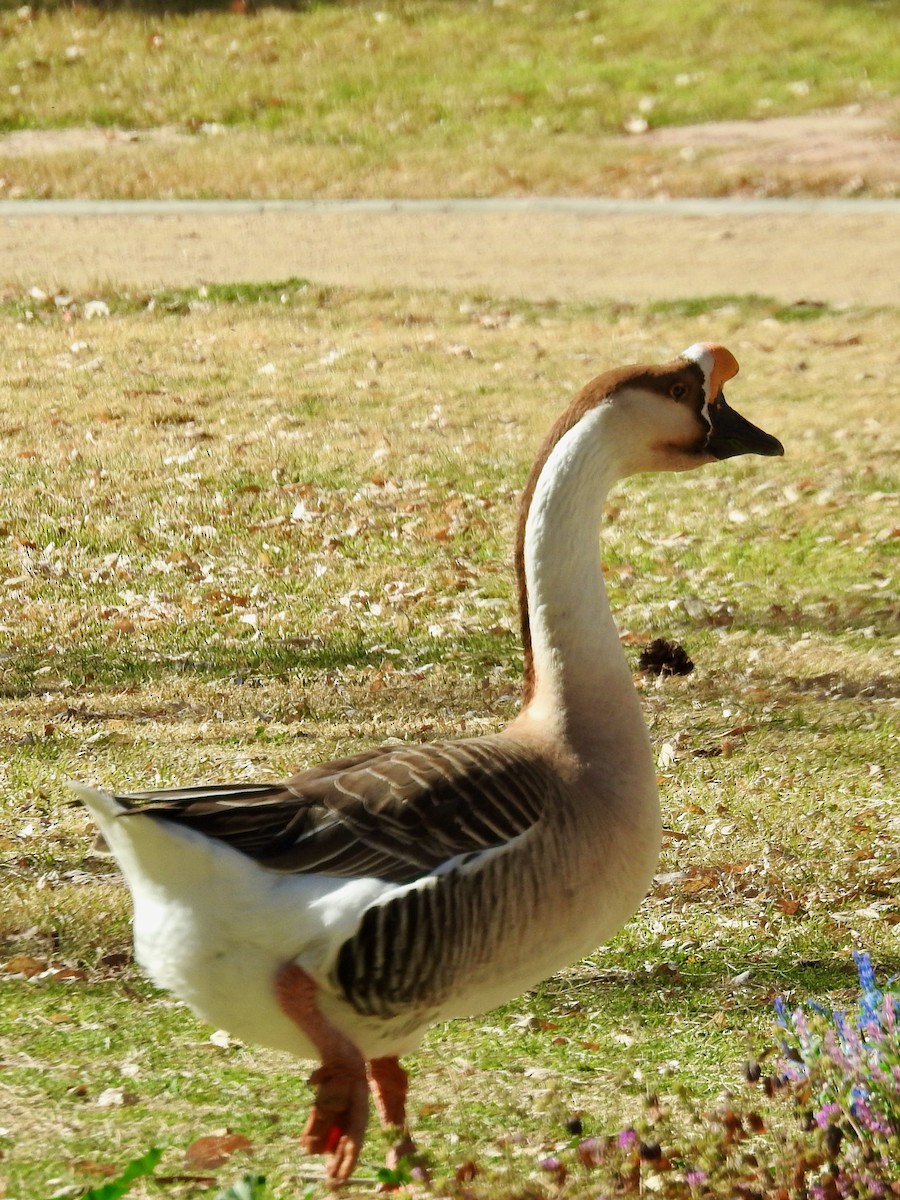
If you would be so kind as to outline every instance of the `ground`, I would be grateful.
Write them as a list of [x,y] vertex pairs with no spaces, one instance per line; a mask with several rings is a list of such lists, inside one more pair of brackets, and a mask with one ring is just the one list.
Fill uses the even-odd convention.
[[[38,216],[8,207],[0,228],[0,285],[83,291],[100,282],[132,287],[301,278],[342,285],[435,287],[486,290],[498,295],[564,299],[611,298],[626,301],[754,293],[789,301],[890,305],[900,300],[900,216],[890,204],[879,207],[861,201],[849,211],[782,211],[777,205],[751,213],[685,212],[661,207],[659,212],[579,211],[550,204],[509,208],[501,199],[474,213],[448,206],[348,208],[322,206],[311,211],[247,211],[198,214],[175,209],[167,215],[75,215],[47,209]],[[812,116],[656,130],[635,137],[636,144],[667,149],[669,170],[677,172],[699,154],[707,172],[759,175],[788,168],[800,181],[814,173],[833,182],[832,194],[850,194],[862,172],[868,181],[897,179],[900,142],[890,136],[889,110],[852,110]],[[75,130],[8,134],[0,143],[5,153],[51,154],[73,142],[95,141],[100,153],[114,153],[127,136]]]
[[669,127],[649,131],[641,138],[647,145],[675,147],[684,161],[693,163],[700,154],[706,155],[706,165],[738,183],[742,172],[761,179],[767,173],[774,179],[789,175],[795,192],[830,181],[832,192],[850,196],[866,188],[889,187],[895,194],[900,162],[900,141],[891,133],[890,124],[900,109],[900,103],[890,102],[864,109],[855,104],[842,110],[757,120],[726,121],[687,126]]

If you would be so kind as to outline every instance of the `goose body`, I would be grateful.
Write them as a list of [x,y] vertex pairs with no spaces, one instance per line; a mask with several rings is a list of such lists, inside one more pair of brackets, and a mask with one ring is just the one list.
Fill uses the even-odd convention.
[[[571,800],[584,786],[571,766],[550,759],[540,746],[507,734],[427,747],[427,755],[412,747],[390,747],[360,768],[346,768],[330,786],[363,788],[388,770],[396,778],[435,777],[439,768],[451,785],[506,761],[515,815],[459,831],[467,847],[434,862],[443,848],[409,840],[417,862],[373,863],[370,874],[326,874],[323,870],[265,866],[232,844],[165,817],[162,808],[120,820],[128,802],[77,787],[96,819],[133,892],[135,956],[156,984],[185,1000],[201,1018],[245,1040],[314,1059],[315,1047],[278,1005],[270,983],[285,961],[295,961],[320,985],[320,1009],[334,1025],[351,1036],[365,1059],[411,1052],[433,1022],[491,1009],[595,949],[624,923],[642,900],[657,859],[661,828],[651,772],[645,772],[643,814],[599,810],[591,823],[576,820]],[[162,803],[194,806],[220,802],[186,791]],[[291,782],[296,806],[306,778],[302,773]],[[573,848],[580,839],[590,840],[591,852],[576,854]],[[571,773],[571,789],[559,782]],[[272,807],[290,804],[278,796]]]
[[617,479],[644,470],[681,470],[740,453],[781,454],[782,446],[727,407],[721,388],[738,366],[725,348],[698,343],[672,363],[610,371],[582,390],[549,433],[523,495],[516,555],[525,664],[523,707],[511,725],[491,736],[427,745],[382,747],[301,772],[282,784],[200,786],[114,797],[79,784],[73,785],[97,822],[132,892],[136,957],[155,983],[186,1001],[199,1016],[243,1039],[320,1061],[316,1101],[302,1142],[308,1151],[332,1153],[328,1172],[335,1183],[348,1178],[360,1150],[367,1118],[366,1075],[384,1124],[405,1130],[405,1075],[396,1060],[413,1049],[433,1022],[481,1012],[509,999],[606,942],[634,913],[650,884],[660,848],[661,820],[648,734],[605,595],[596,539],[606,494]]

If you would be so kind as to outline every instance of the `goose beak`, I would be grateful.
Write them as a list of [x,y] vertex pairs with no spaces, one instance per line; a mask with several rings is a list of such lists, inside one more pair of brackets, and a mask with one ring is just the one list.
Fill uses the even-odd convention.
[[755,426],[727,404],[723,393],[720,389],[707,410],[711,426],[705,449],[710,454],[720,460],[747,453],[769,456],[784,456],[784,447],[778,439]]

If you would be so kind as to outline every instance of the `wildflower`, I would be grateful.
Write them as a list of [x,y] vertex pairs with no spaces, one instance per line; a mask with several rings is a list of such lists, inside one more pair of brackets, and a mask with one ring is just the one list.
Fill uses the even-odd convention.
[[541,1160],[538,1164],[541,1169],[554,1177],[556,1181],[560,1184],[564,1183],[568,1173],[566,1165],[558,1158],[554,1156],[550,1156]]
[[869,1103],[869,1096],[867,1090],[861,1087],[855,1087],[852,1091],[852,1099],[850,1107],[851,1113],[870,1133],[879,1134],[885,1137],[889,1137],[892,1131],[890,1123],[881,1116],[873,1111]]
[[631,1128],[627,1128],[619,1133],[617,1140],[617,1145],[622,1149],[627,1151],[639,1145],[640,1140],[635,1130]]
[[819,1127],[825,1129],[832,1125],[832,1118],[837,1117],[841,1111],[840,1105],[834,1102],[827,1102],[815,1114],[815,1121]]
[[844,1052],[837,1035],[834,1029],[829,1028],[824,1035],[824,1048],[829,1058],[846,1072],[850,1073],[853,1069],[853,1065],[851,1061]]
[[857,970],[862,994],[872,996],[875,1004],[880,1003],[881,995],[876,982],[870,956],[867,952],[853,951],[853,956],[857,966]]
[[776,1019],[783,1030],[781,1072],[808,1116],[805,1128],[819,1142],[829,1163],[829,1176],[806,1181],[811,1200],[867,1200],[896,1193],[900,1177],[900,1046],[896,1018],[896,997],[879,989],[869,954],[855,953],[860,990],[857,1012],[852,1016],[838,1011],[828,1015],[818,1004],[796,1009],[789,1017],[783,1004],[776,1006]]
[[582,1165],[589,1169],[596,1167],[603,1161],[605,1149],[605,1141],[596,1137],[589,1137],[580,1142],[577,1149],[578,1158]]
[[894,996],[888,992],[883,999],[883,1016],[885,1029],[890,1033],[896,1032],[896,1004]]

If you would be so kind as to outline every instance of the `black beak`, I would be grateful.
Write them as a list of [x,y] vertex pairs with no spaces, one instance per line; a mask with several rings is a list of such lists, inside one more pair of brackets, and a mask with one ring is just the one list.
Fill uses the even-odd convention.
[[720,391],[708,408],[711,427],[705,449],[720,460],[747,453],[769,456],[784,456],[784,447],[778,439],[760,429],[747,420],[726,403],[724,394]]

